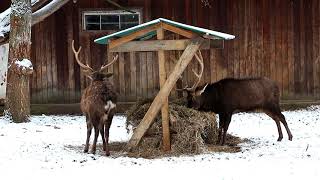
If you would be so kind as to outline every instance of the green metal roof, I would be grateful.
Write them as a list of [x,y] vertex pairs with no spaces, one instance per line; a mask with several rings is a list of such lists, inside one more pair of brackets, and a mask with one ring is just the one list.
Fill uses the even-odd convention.
[[[108,44],[108,40],[110,39],[123,37],[142,29],[157,24],[161,22],[177,27],[187,30],[191,31],[200,35],[208,35],[212,36],[216,39],[228,40],[233,39],[236,37],[233,35],[228,34],[211,30],[206,29],[185,24],[177,22],[162,18],[159,18],[133,27],[105,36],[98,38],[93,41],[99,44]],[[140,37],[137,39],[145,40],[151,38],[151,37],[156,35],[156,33],[154,32],[150,32],[143,36],[144,37]]]

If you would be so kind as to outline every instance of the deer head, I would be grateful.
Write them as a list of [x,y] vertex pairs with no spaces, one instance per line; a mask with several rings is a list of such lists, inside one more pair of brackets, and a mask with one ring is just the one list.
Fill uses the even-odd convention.
[[192,107],[198,109],[200,105],[200,96],[204,91],[206,87],[209,84],[207,84],[202,87],[198,87],[199,82],[200,83],[204,68],[203,58],[200,49],[195,55],[196,59],[198,62],[200,66],[200,69],[198,73],[193,69],[192,70],[192,71],[197,78],[196,82],[194,83],[192,87],[188,87],[188,85],[186,85],[186,87],[182,89],[177,89],[177,91],[183,91],[187,92],[187,95],[188,107]]
[[81,50],[81,45],[77,51],[76,52],[74,45],[74,39],[72,42],[72,49],[75,56],[76,61],[79,65],[81,69],[85,76],[94,81],[95,80],[104,80],[104,79],[112,76],[114,74],[112,73],[107,72],[107,68],[114,63],[115,63],[118,58],[118,55],[114,56],[112,61],[105,65],[102,65],[100,69],[95,71],[87,64],[88,65],[84,65],[79,59],[79,54]]

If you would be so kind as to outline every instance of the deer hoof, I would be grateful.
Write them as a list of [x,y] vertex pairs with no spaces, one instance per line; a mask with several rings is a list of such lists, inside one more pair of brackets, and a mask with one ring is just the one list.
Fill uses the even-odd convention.
[[290,136],[289,136],[288,140],[289,139],[291,142],[293,137],[291,136]]
[[107,156],[110,156],[110,152],[108,151],[107,150],[105,155]]
[[284,137],[279,137],[277,140],[277,141],[281,141],[283,138]]

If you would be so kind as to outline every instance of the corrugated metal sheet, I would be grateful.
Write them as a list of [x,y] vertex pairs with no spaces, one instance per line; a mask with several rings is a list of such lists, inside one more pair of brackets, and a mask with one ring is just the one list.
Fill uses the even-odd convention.
[[[98,43],[99,44],[108,44],[108,40],[110,39],[123,37],[140,30],[145,28],[156,24],[161,22],[177,27],[187,30],[191,31],[200,35],[208,35],[213,37],[216,39],[230,40],[235,38],[235,36],[233,35],[228,34],[207,29],[194,26],[188,25],[170,20],[164,18],[160,18],[133,27],[114,33],[94,40],[94,42]],[[148,34],[148,39],[150,35],[155,35],[155,33],[150,33],[152,34]]]

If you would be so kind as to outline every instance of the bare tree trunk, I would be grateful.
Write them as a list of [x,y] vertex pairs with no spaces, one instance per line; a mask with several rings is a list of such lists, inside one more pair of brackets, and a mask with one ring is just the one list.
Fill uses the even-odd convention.
[[11,4],[12,11],[10,17],[10,23],[11,27],[9,43],[9,51],[8,70],[6,98],[6,110],[9,115],[11,115],[13,122],[27,122],[30,114],[30,104],[29,81],[29,76],[32,72],[32,65],[30,64],[25,65],[25,62],[31,62],[27,60],[29,60],[31,56],[31,24],[32,20],[31,1],[29,0],[12,0],[12,6]]

